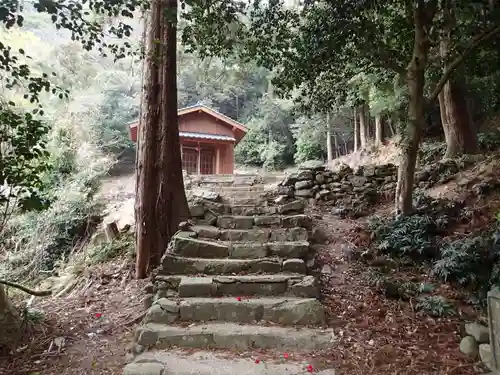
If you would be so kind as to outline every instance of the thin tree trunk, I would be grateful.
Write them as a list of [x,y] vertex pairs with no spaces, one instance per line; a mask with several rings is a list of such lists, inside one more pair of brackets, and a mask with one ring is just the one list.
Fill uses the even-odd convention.
[[327,141],[326,139],[327,147],[327,160],[329,164],[333,159],[332,141],[331,128],[331,122],[330,113],[327,113],[327,118],[326,116],[327,122]]
[[177,0],[162,0],[166,7],[162,19],[162,46],[161,103],[162,114],[161,119],[159,166],[158,193],[158,199],[156,216],[158,225],[157,232],[157,252],[152,260],[155,266],[160,264],[161,258],[166,249],[171,238],[176,232],[181,221],[188,219],[189,215],[183,180],[179,133],[177,109],[177,86],[176,63],[177,41]]
[[364,104],[360,107],[359,112],[359,123],[360,145],[363,150],[367,145],[368,135],[369,137],[368,119],[366,115],[366,105]]
[[[476,153],[478,148],[476,130],[472,124],[467,97],[467,91],[465,88],[465,83],[460,81],[460,75],[455,74],[444,86],[438,97],[439,100],[442,124],[445,136],[447,147],[444,158],[452,158],[463,154]],[[456,16],[454,12],[455,5],[453,0],[445,0],[443,6],[443,14],[444,18],[443,31],[440,43],[440,50],[441,56],[445,61],[444,71],[448,68],[448,58],[452,48],[451,39],[451,35],[456,25]]]
[[359,147],[359,129],[358,112],[359,112],[357,108],[354,108],[354,116],[353,120],[354,124],[354,152],[358,151]]
[[375,143],[377,146],[381,146],[383,142],[384,138],[384,123],[382,120],[382,116],[379,114],[375,116]]
[[5,287],[0,284],[0,349],[5,350],[13,349],[21,340],[22,328],[21,319],[5,292]]
[[429,45],[427,35],[425,29],[427,16],[424,1],[420,0],[415,7],[413,16],[415,30],[413,56],[408,68],[407,77],[409,92],[408,127],[402,132],[401,147],[401,157],[398,172],[398,178],[396,190],[396,211],[403,215],[407,215],[411,213],[413,209],[412,204],[412,199],[415,169],[420,138],[425,122],[425,117],[426,99],[424,96],[425,74],[425,70],[427,62]]
[[392,136],[396,135],[396,133],[393,124],[393,120],[392,116],[391,116],[387,118],[387,127],[390,132],[390,136],[392,137]]
[[334,140],[335,156],[337,159],[340,155],[339,145],[338,142],[337,133],[334,133],[333,136]]
[[156,254],[157,219],[156,215],[157,189],[157,166],[158,150],[157,135],[160,121],[158,64],[159,60],[159,46],[156,41],[160,39],[160,21],[162,9],[160,0],[153,0],[147,26],[147,42],[145,66],[145,81],[143,89],[144,110],[141,116],[138,128],[138,135],[136,165],[136,195],[135,210],[136,232],[136,277],[140,279],[147,277],[151,254]]

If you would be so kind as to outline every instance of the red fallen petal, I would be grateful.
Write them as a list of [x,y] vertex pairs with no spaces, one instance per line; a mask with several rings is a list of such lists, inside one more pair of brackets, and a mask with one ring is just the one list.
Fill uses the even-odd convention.
[[95,313],[95,317],[98,318],[99,318],[103,315],[99,313]]
[[313,366],[312,365],[308,365],[307,368],[307,372],[308,372],[312,373],[313,371]]
[[255,359],[255,363],[258,364],[260,363],[260,359]]

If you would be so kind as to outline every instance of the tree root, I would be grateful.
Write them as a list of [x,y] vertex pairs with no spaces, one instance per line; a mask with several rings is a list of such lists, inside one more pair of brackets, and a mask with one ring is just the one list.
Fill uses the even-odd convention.
[[12,282],[6,280],[0,279],[0,284],[3,284],[9,287],[13,287],[31,295],[40,297],[41,296],[48,296],[52,294],[52,290],[34,290],[22,285]]

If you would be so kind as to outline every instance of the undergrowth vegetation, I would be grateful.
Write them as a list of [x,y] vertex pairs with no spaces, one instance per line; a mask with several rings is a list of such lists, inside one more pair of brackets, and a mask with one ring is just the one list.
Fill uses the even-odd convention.
[[[477,301],[484,306],[487,291],[493,286],[500,285],[500,221],[492,219],[489,228],[476,233],[457,234],[453,230],[458,226],[470,221],[475,214],[474,210],[464,206],[464,202],[456,202],[444,199],[433,199],[424,195],[418,195],[416,201],[416,213],[406,217],[384,218],[376,217],[371,220],[368,226],[372,240],[372,256],[389,256],[399,268],[414,269],[424,267],[425,273],[436,281],[442,283],[451,283],[466,292],[468,302]],[[385,267],[370,273],[368,277],[369,283],[377,286],[394,297],[399,298],[417,297],[423,292],[420,288],[407,286],[406,281],[391,281],[391,273],[393,269]],[[427,311],[430,315],[441,316],[452,314],[453,309],[442,297],[434,295],[418,299],[417,310]],[[391,282],[397,285],[391,287]]]

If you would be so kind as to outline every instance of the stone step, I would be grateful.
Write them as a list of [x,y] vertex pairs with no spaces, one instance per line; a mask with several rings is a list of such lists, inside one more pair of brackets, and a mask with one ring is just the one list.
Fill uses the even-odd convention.
[[303,214],[305,207],[304,201],[296,200],[291,202],[280,205],[273,206],[255,205],[247,204],[249,205],[232,205],[229,211],[230,211],[232,215],[245,216],[267,215],[286,214]]
[[206,239],[214,239],[223,241],[238,242],[257,242],[261,243],[268,242],[308,241],[308,231],[304,228],[300,227],[271,229],[270,228],[248,229],[220,229],[214,226],[202,225],[195,225],[190,229],[197,234],[197,238]]
[[260,216],[244,216],[222,215],[217,218],[217,227],[224,229],[252,229],[254,226],[259,227],[280,227],[284,228],[303,227],[310,230],[312,226],[312,220],[309,216],[302,214],[292,215],[288,216],[282,215]]
[[196,297],[207,297],[230,296],[240,297],[257,296],[279,296],[281,295],[306,298],[316,298],[319,294],[318,286],[314,277],[297,274],[283,274],[263,275],[237,275],[215,276],[205,276],[197,277],[193,276],[173,275],[166,276],[158,275],[155,280],[157,285],[159,296],[173,295],[172,292],[176,292],[179,298]]
[[236,197],[232,196],[227,196],[223,198],[230,204],[235,205],[261,205],[266,203],[266,201],[262,194],[255,195],[257,194],[251,194],[253,195]]
[[198,322],[221,321],[239,323],[247,323],[270,322],[285,325],[322,325],[325,321],[325,313],[323,305],[316,298],[288,298],[284,297],[278,298],[245,298],[226,297],[222,298],[190,298],[179,301],[173,299],[161,298],[154,303],[148,311],[142,323],[149,323],[170,324],[175,322],[186,321]]
[[[306,374],[308,363],[294,361],[293,359],[289,359],[285,362],[279,361],[274,361],[266,359],[265,363],[260,361],[257,364],[255,358],[241,358],[237,356],[221,356],[209,351],[197,351],[194,353],[186,353],[179,350],[168,349],[168,351],[164,350],[154,350],[143,353],[137,356],[132,363],[127,364],[124,369],[123,375],[236,375],[279,375]],[[324,369],[318,370],[313,367],[314,375],[335,375],[334,369]]]
[[173,275],[173,274],[194,275],[198,274],[213,275],[222,275],[246,273],[275,273],[286,272],[304,274],[306,273],[306,267],[305,262],[301,259],[288,259],[284,260],[276,258],[244,259],[229,259],[190,258],[172,255],[167,253],[162,260],[162,266],[160,269],[160,274]]
[[186,327],[150,323],[140,326],[136,331],[136,339],[135,343],[141,347],[155,347],[159,349],[167,348],[172,346],[193,348],[212,349],[229,349],[243,351],[253,349],[273,349],[281,351],[309,352],[318,350],[331,348],[335,343],[335,337],[332,329],[323,330],[319,329],[297,329],[289,327],[264,326],[256,325],[242,325],[234,323],[212,323],[193,325]]
[[254,259],[270,257],[275,257],[288,259],[293,258],[299,258],[304,259],[307,255],[309,251],[309,243],[306,241],[269,242],[261,243],[246,243],[226,241],[211,241],[188,237],[184,234],[194,232],[181,232],[174,237],[169,246],[168,253],[174,254],[186,257],[207,258],[223,258]]

